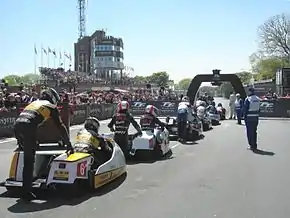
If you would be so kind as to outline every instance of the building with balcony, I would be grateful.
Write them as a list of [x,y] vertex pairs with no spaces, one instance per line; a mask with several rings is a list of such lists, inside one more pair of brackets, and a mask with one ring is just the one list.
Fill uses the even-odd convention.
[[75,43],[75,71],[80,71],[85,72],[91,74],[95,74],[98,78],[109,79],[121,79],[124,67],[124,55],[123,51],[124,47],[122,39],[112,36],[107,36],[105,31],[101,30],[97,30],[92,36],[88,36]]

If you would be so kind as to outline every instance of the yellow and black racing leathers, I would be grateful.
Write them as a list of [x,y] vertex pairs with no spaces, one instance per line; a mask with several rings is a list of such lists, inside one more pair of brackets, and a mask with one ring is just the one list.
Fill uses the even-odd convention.
[[113,126],[115,126],[115,130],[114,128],[115,133],[114,138],[115,142],[119,145],[126,156],[128,155],[128,130],[131,123],[137,131],[141,134],[142,134],[141,129],[139,125],[135,120],[133,116],[128,112],[120,112],[113,115],[112,119],[108,125],[108,127],[112,130],[113,130]]
[[63,141],[67,146],[71,146],[67,129],[64,124],[63,124],[57,107],[46,100],[38,100],[33,102],[26,106],[17,119],[14,126],[15,136],[17,140],[19,145],[24,151],[24,158],[23,181],[23,187],[26,192],[30,192],[32,184],[34,167],[35,156],[35,152],[37,145],[37,128],[47,120],[51,117],[60,131]]
[[76,137],[74,146],[74,151],[86,152],[90,153],[93,152],[93,154],[95,150],[110,151],[112,150],[108,145],[106,142],[105,138],[104,138],[100,135],[90,130],[83,129],[78,132]]

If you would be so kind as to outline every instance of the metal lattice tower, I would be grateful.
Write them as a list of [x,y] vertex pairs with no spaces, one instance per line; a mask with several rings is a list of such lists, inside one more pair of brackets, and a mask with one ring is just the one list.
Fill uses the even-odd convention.
[[86,0],[77,0],[78,2],[79,18],[79,39],[82,39],[86,34],[86,17],[85,13],[86,9]]

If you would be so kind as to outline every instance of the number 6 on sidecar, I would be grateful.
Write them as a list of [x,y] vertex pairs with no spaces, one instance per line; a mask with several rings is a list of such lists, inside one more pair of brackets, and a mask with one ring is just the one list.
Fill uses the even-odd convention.
[[162,130],[161,128],[155,128],[154,131],[142,131],[142,136],[137,137],[132,141],[132,145],[130,151],[130,155],[134,157],[140,156],[142,155],[149,154],[152,159],[152,157],[155,159],[159,159],[172,152],[169,146],[170,141],[169,140],[169,133],[167,129]]
[[[36,154],[34,169],[34,177],[33,188],[46,189],[52,188],[57,190],[61,190],[64,188],[72,188],[76,192],[86,190],[96,189],[118,178],[126,172],[126,161],[123,152],[114,140],[108,134],[104,136],[108,144],[112,149],[113,151],[110,157],[102,158],[102,151],[98,154],[94,154],[78,152],[68,154],[63,146],[52,144],[45,144],[39,145]],[[0,184],[0,185],[5,187],[9,191],[17,190],[22,187],[22,177],[24,158],[23,149],[17,148],[14,152],[11,163],[8,179]]]

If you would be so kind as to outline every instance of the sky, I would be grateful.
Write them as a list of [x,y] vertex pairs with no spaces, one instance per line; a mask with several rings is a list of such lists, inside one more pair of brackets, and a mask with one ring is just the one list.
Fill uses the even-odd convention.
[[[286,0],[168,0],[110,0],[106,1],[94,0],[88,0],[86,12],[87,16],[86,29],[87,34],[91,34],[97,29],[106,29],[108,34],[118,37],[122,37],[124,41],[124,59],[125,65],[134,68],[134,75],[148,75],[160,71],[167,71],[172,79],[176,81],[186,78],[191,78],[200,73],[211,73],[212,69],[221,69],[223,73],[233,73],[250,69],[249,55],[257,50],[257,28],[271,16],[289,12],[290,2]],[[37,66],[41,66],[40,47],[55,49],[58,55],[60,50],[73,54],[73,43],[77,41],[78,35],[78,19],[77,0],[0,0],[0,47],[2,51],[0,55],[0,78],[10,74],[22,75],[28,73],[35,73],[35,59]],[[50,56],[49,61],[50,66],[58,65],[59,61]],[[43,56],[43,66],[48,66],[48,58]],[[37,56],[34,52],[34,44],[39,52]],[[68,59],[65,66],[69,65]]]

